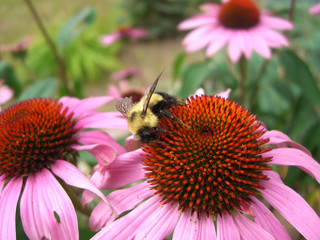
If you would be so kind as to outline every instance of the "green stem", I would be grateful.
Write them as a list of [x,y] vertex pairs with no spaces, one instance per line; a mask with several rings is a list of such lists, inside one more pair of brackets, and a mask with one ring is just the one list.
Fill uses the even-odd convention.
[[296,0],[291,0],[290,5],[289,15],[288,19],[292,22],[294,17],[295,7]]
[[59,52],[54,43],[50,37],[40,17],[32,3],[31,0],[25,0],[26,3],[32,15],[40,30],[43,35],[53,54],[55,58],[58,65],[60,77],[63,84],[66,90],[70,95],[74,95],[70,88],[69,89],[68,83],[65,63],[63,59],[60,55]]
[[250,100],[250,104],[251,104],[255,101],[256,95],[258,91],[259,87],[259,81],[262,77],[265,72],[265,71],[267,68],[267,66],[269,62],[270,61],[265,59],[261,65],[261,66],[258,73],[251,92]]
[[245,104],[246,89],[247,79],[247,61],[245,57],[243,56],[242,56],[239,63],[240,67],[240,104],[243,105]]

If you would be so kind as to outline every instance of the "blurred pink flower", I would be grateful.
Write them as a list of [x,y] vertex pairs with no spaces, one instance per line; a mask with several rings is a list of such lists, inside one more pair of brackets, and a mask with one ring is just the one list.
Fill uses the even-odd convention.
[[0,50],[1,52],[10,53],[14,55],[15,56],[24,56],[24,55],[32,40],[32,37],[26,37],[25,39],[18,43],[17,44],[3,45],[0,46]]
[[170,108],[171,113],[186,124],[190,128],[165,118],[160,119],[159,127],[165,131],[159,132],[159,140],[145,145],[141,149],[121,154],[108,167],[101,186],[106,189],[114,189],[136,182],[138,183],[130,187],[114,191],[106,197],[118,214],[130,211],[123,216],[115,220],[104,202],[99,203],[90,216],[90,227],[94,230],[102,229],[91,239],[164,239],[172,233],[172,240],[189,239],[230,239],[234,240],[247,239],[269,240],[274,239],[289,240],[291,235],[260,199],[262,197],[307,239],[316,240],[320,235],[320,221],[318,216],[302,197],[282,182],[278,174],[272,170],[271,165],[282,165],[297,166],[320,181],[320,165],[312,158],[307,150],[279,131],[267,131],[263,124],[257,121],[255,116],[241,106],[227,99],[229,91],[221,93],[221,97],[204,95],[201,89],[196,94],[188,98],[187,105]]
[[187,52],[194,52],[206,47],[206,56],[208,57],[213,55],[226,45],[228,45],[228,55],[233,62],[237,62],[243,54],[247,58],[251,57],[253,51],[255,51],[264,58],[268,59],[272,56],[270,48],[278,48],[289,45],[288,40],[281,34],[272,29],[289,30],[294,27],[289,21],[272,16],[259,10],[253,1],[249,0],[231,0],[225,2],[220,5],[209,3],[199,6],[203,13],[181,22],[178,26],[178,30],[187,30],[194,29],[182,40]]
[[314,16],[316,16],[320,15],[320,2],[316,4],[315,4],[309,8],[309,13]]
[[133,77],[137,77],[141,75],[139,70],[134,68],[126,68],[124,69],[123,69],[112,74],[111,77],[112,79],[116,81],[125,79],[129,79]]
[[[68,185],[87,190],[102,198],[112,215],[117,215],[100,190],[87,179],[71,162],[75,162],[79,150],[87,150],[97,158],[98,162],[105,161],[115,150],[116,141],[104,133],[89,129],[104,128],[127,128],[127,122],[117,113],[101,113],[94,110],[113,99],[112,97],[94,97],[81,100],[69,97],[63,97],[59,101],[41,98],[22,101],[1,112],[0,117],[0,240],[16,240],[16,232],[15,221],[17,204],[20,194],[20,215],[24,230],[29,239],[79,239],[76,213],[73,204],[64,188],[60,185],[59,181],[63,181]],[[97,143],[95,139],[103,135],[106,141]]]
[[1,80],[0,78],[0,105],[8,101],[12,98],[14,93],[13,90],[6,85],[4,84],[4,80]]
[[121,28],[120,28],[116,31],[110,34],[104,35],[100,37],[100,40],[104,46],[109,46],[117,40],[124,38],[128,38],[132,41],[135,41],[141,38],[148,36],[148,32],[145,29],[141,28],[123,27]]

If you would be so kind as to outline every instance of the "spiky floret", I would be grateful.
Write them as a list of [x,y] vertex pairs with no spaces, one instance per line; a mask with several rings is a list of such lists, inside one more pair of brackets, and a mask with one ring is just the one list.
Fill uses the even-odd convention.
[[185,106],[175,106],[170,109],[171,114],[184,122],[187,126],[178,123],[167,118],[160,119],[159,127],[165,130],[159,133],[160,140],[147,144],[143,147],[144,153],[144,163],[147,174],[148,181],[161,197],[163,204],[170,203],[178,203],[182,212],[190,209],[200,216],[205,213],[215,215],[233,211],[237,208],[241,209],[250,203],[250,196],[257,196],[262,188],[259,181],[268,179],[262,172],[271,169],[266,163],[272,159],[260,157],[263,152],[271,151],[265,145],[269,140],[260,138],[264,133],[260,123],[256,121],[256,117],[241,106],[229,100],[213,96],[190,97]]
[[0,114],[0,175],[4,174],[8,177],[21,176],[26,176],[43,168],[48,168],[50,163],[57,159],[63,159],[68,155],[72,154],[73,151],[70,149],[70,145],[76,142],[75,135],[77,131],[74,127],[76,122],[72,118],[72,114],[67,114],[67,108],[63,108],[62,104],[49,99],[33,99],[23,101],[7,109]]

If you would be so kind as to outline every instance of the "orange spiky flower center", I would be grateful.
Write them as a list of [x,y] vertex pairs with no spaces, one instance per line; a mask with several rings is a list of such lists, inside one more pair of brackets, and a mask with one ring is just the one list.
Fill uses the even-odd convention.
[[27,176],[44,168],[49,168],[50,163],[58,159],[65,159],[66,155],[74,154],[72,150],[69,145],[76,143],[75,134],[77,131],[74,127],[76,122],[72,118],[72,114],[67,114],[67,108],[63,108],[62,104],[49,99],[29,99],[21,102],[7,109],[0,114],[0,175],[5,174],[9,178],[17,176],[20,177]]
[[177,106],[170,109],[171,114],[179,119],[189,127],[166,118],[162,118],[158,126],[164,130],[159,132],[159,139],[144,146],[144,162],[147,178],[152,187],[162,198],[163,204],[170,203],[179,203],[181,211],[191,210],[200,216],[205,213],[208,215],[215,214],[229,213],[248,205],[251,196],[258,196],[261,188],[260,181],[268,179],[263,172],[271,169],[266,163],[272,159],[262,157],[261,154],[271,150],[264,145],[270,140],[261,138],[265,131],[261,128],[261,124],[256,121],[256,117],[241,106],[229,100],[213,96],[190,97],[185,106]]
[[259,23],[260,19],[260,12],[258,8],[254,2],[250,0],[231,0],[221,5],[218,17],[220,22],[224,27],[232,29],[247,29],[251,28],[255,26]]

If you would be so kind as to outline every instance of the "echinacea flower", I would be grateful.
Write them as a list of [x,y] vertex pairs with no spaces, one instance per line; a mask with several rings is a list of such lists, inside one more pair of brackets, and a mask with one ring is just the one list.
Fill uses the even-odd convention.
[[316,16],[320,15],[320,2],[316,4],[315,4],[309,8],[309,13],[314,16]]
[[20,42],[15,44],[5,45],[1,45],[0,48],[0,52],[9,53],[16,57],[24,57],[26,54],[27,49],[29,46],[32,40],[32,37],[27,37]]
[[132,41],[135,41],[141,38],[143,38],[147,36],[148,34],[146,30],[142,28],[124,27],[122,27],[110,34],[104,35],[100,37],[100,40],[104,46],[109,46],[115,42],[116,41],[123,38],[128,38]]
[[273,29],[284,30],[289,30],[294,27],[289,21],[276,17],[272,16],[267,13],[260,11],[253,1],[249,0],[231,0],[225,2],[220,5],[209,3],[199,6],[203,13],[181,22],[178,26],[179,30],[193,30],[187,35],[183,41],[187,52],[194,52],[206,47],[206,56],[208,57],[213,55],[226,45],[228,46],[228,55],[233,62],[237,62],[243,54],[248,60],[254,51],[268,60],[271,56],[271,52],[270,48],[278,48],[289,45],[288,39]]
[[0,104],[2,104],[8,101],[12,98],[14,93],[12,89],[6,85],[4,84],[4,80],[1,80],[0,78]]
[[[130,212],[112,222],[103,215],[109,211],[102,201],[94,210],[90,218],[91,227],[97,228],[107,223],[92,239],[164,239],[173,232],[172,239],[196,240],[211,239],[229,240],[252,239],[290,239],[289,233],[263,202],[267,201],[275,209],[307,239],[312,240],[320,239],[320,221],[318,216],[302,197],[282,182],[278,174],[272,170],[271,165],[296,165],[320,181],[320,165],[310,156],[308,151],[279,131],[267,131],[262,123],[257,121],[255,116],[241,106],[225,98],[227,94],[223,97],[217,96],[196,95],[189,97],[185,106],[175,106],[170,109],[171,114],[186,124],[180,124],[167,118],[162,118],[159,123],[159,140],[143,145],[143,148],[119,156],[124,163],[108,173],[109,187],[118,187],[116,179],[119,175],[124,176],[128,173],[139,182],[134,186],[112,192],[107,198],[118,213]],[[144,177],[141,175],[143,166]]]
[[80,100],[75,98],[65,97],[58,100],[45,99],[43,98],[26,100],[12,106],[0,113],[0,240],[11,240],[16,239],[15,221],[17,204],[20,194],[20,214],[23,228],[29,239],[79,239],[76,213],[73,204],[63,186],[68,185],[91,191],[102,199],[110,209],[110,214],[116,214],[107,201],[101,191],[88,180],[71,162],[75,161],[79,150],[87,150],[99,160],[104,159],[113,151],[113,145],[115,141],[109,138],[104,144],[94,144],[93,139],[104,133],[88,129],[101,128],[123,128],[127,126],[125,121],[121,120],[119,113],[101,113],[94,110],[112,99],[111,97],[96,97]]

